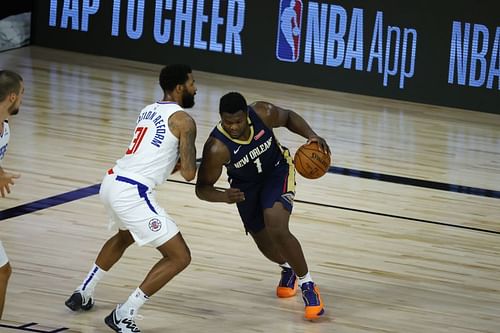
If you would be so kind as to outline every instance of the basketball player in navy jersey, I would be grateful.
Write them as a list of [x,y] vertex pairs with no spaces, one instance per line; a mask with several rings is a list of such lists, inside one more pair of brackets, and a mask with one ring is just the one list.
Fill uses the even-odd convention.
[[[6,70],[0,70],[0,163],[2,160],[6,151],[10,137],[10,130],[8,122],[9,117],[18,113],[22,100],[24,92],[24,85],[22,77],[18,74],[12,71]],[[0,320],[2,316],[8,280],[11,274],[11,267],[5,251],[0,240]],[[10,193],[10,186],[14,185],[15,179],[21,175],[7,172],[0,166],[0,192],[3,198]]]
[[[310,142],[317,142],[322,150],[330,154],[326,141],[315,133],[303,118],[293,111],[284,109],[267,102],[256,102],[249,106],[243,96],[236,92],[230,92],[220,99],[219,111],[221,120],[211,133],[204,146],[201,164],[199,168],[196,186],[196,194],[200,199],[212,202],[236,203],[241,218],[247,233],[250,233],[258,247],[265,257],[281,266],[282,271],[277,290],[277,297],[293,297],[297,291],[297,283],[301,287],[303,299],[305,303],[305,319],[314,320],[324,314],[324,307],[318,288],[311,278],[300,243],[289,230],[289,220],[292,209],[295,190],[295,171],[289,151],[277,142],[272,129],[278,127],[286,127],[291,131],[306,138]],[[214,187],[221,174],[224,165],[227,170],[230,188],[225,190],[220,190]]]
[[196,88],[191,68],[182,64],[167,65],[160,71],[159,82],[164,94],[163,99],[143,108],[138,117],[133,137],[124,156],[117,161],[115,166],[106,172],[99,193],[109,215],[111,224],[118,228],[118,232],[107,241],[100,251],[90,271],[65,303],[67,307],[74,311],[91,309],[94,304],[94,290],[97,284],[121,257],[126,249],[135,242],[140,246],[147,245],[154,246],[163,256],[151,269],[141,283],[123,304],[118,305],[105,319],[105,323],[113,330],[120,333],[139,333],[135,319],[140,308],[154,294],[174,277],[188,266],[191,260],[190,251],[175,222],[157,202],[155,196],[155,187],[165,182],[168,176],[177,168],[186,181],[194,180],[196,172],[196,124],[190,115],[183,109],[193,107]]

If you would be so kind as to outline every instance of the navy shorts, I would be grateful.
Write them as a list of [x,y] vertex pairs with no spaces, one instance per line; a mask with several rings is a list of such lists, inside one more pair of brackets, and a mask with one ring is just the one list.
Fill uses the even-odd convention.
[[245,201],[236,204],[241,218],[245,228],[246,232],[257,233],[265,227],[263,212],[265,208],[271,208],[277,202],[281,202],[285,208],[291,213],[293,206],[293,201],[295,193],[295,170],[292,163],[284,163],[278,168],[277,168],[263,180],[253,183],[240,183],[236,180],[232,180],[231,187],[240,189],[245,195]]

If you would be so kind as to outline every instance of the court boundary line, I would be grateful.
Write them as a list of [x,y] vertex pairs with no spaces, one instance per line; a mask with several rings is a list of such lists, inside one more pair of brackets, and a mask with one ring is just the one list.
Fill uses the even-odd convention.
[[[99,193],[100,185],[102,184],[95,184],[90,186],[89,186],[35,201],[0,211],[0,221],[53,207],[58,205],[85,198]],[[410,217],[359,209],[339,206],[321,203],[302,200],[295,200],[295,202],[337,209],[346,210],[362,213],[393,218],[410,221],[444,226],[491,234],[500,235],[500,231],[473,227],[443,222]],[[194,186],[195,184],[190,182],[170,179],[166,181]]]
[[328,172],[328,173],[337,174],[361,178],[394,183],[402,185],[421,187],[426,188],[445,191],[493,198],[500,199],[500,191],[496,190],[486,189],[455,184],[432,181],[414,178],[393,175],[368,171],[346,168],[342,167],[330,166]]
[[43,333],[55,333],[65,331],[70,329],[65,327],[57,328],[47,331],[43,330],[34,328],[30,328],[30,326],[39,325],[39,324],[35,322],[31,322],[31,323],[22,324],[18,326],[4,324],[0,323],[0,327],[8,328],[14,330],[18,330],[30,332]]

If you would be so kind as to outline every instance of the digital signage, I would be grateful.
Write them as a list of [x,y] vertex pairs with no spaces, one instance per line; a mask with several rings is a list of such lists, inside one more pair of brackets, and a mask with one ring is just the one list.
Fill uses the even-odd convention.
[[174,62],[188,62],[194,69],[236,76],[288,83],[312,87],[482,111],[500,113],[500,5],[495,1],[397,1],[393,0],[367,1],[356,0],[338,1],[278,0],[274,1],[236,0],[39,0],[34,3],[32,39],[36,45],[162,64]]

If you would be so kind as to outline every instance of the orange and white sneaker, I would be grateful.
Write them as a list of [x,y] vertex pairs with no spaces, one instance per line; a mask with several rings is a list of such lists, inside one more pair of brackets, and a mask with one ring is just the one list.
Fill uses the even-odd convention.
[[277,288],[276,293],[279,298],[286,298],[291,297],[296,295],[298,288],[298,279],[293,269],[289,268],[282,268],[281,277]]
[[302,293],[302,297],[304,301],[305,305],[305,319],[310,320],[314,320],[319,318],[323,315],[325,311],[324,309],[324,305],[319,292],[319,289],[314,282],[306,282],[301,285]]

